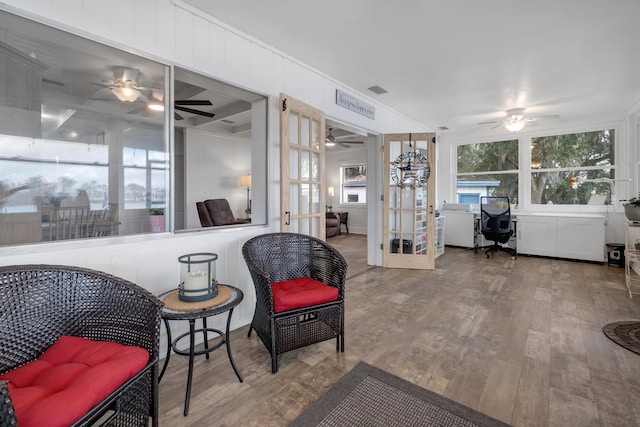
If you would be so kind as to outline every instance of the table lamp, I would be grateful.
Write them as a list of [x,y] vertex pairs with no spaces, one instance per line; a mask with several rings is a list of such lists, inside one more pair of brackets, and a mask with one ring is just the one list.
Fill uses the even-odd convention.
[[247,205],[245,211],[246,214],[250,214],[251,212],[250,198],[251,176],[252,175],[249,174],[241,176],[240,181],[240,185],[243,187],[247,187]]

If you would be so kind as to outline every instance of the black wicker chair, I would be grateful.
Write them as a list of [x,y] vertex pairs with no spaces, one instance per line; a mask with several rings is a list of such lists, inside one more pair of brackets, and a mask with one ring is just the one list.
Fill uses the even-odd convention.
[[[248,334],[254,329],[271,354],[272,364],[272,373],[276,373],[278,368],[278,355],[291,350],[334,338],[336,338],[336,351],[344,352],[344,288],[347,269],[346,261],[340,253],[323,241],[307,235],[292,233],[271,233],[252,238],[243,245],[242,252],[252,277],[256,292],[256,308]],[[271,283],[295,279],[307,276],[339,289],[337,301],[276,313],[275,313]]]
[[[140,372],[120,387],[76,422],[75,426],[88,425],[103,417],[109,417],[103,424],[111,426],[147,426],[151,415],[153,427],[158,425],[158,369],[160,316],[162,304],[157,298],[135,284],[105,273],[77,267],[45,265],[0,266],[0,375],[37,358],[62,335],[72,335],[99,341],[108,341],[141,347],[149,351],[149,362]],[[16,420],[6,381],[0,381],[0,426],[16,426]]]

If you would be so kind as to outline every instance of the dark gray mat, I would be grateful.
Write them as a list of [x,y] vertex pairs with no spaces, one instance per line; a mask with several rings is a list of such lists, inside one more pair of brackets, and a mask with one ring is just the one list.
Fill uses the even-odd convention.
[[313,404],[295,419],[289,426],[370,426],[426,426],[449,427],[509,427],[509,425],[485,415],[440,395],[439,395],[361,361],[356,367],[341,379]]
[[636,321],[624,321],[611,323],[604,326],[603,331],[606,336],[614,342],[623,347],[640,355],[640,321],[634,320]]

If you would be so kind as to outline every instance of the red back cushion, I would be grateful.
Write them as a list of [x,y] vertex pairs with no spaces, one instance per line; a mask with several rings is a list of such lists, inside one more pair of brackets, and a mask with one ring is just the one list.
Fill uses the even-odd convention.
[[338,300],[338,289],[332,286],[329,286],[317,280],[306,277],[291,280],[272,283],[271,285],[274,302],[274,310],[276,313],[334,301]]
[[0,376],[0,380],[9,380],[9,392],[13,402],[19,427],[68,426],[79,419],[98,403],[144,368],[149,358],[148,352],[141,348],[109,342],[101,342],[73,336],[62,336],[36,360],[15,369]]

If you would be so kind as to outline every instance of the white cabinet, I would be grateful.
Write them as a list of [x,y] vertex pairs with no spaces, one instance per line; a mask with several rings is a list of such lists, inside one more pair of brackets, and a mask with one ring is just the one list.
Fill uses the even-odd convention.
[[599,261],[601,262],[605,261],[605,233],[604,218],[559,217],[557,217],[557,249],[558,257],[583,260]]
[[445,247],[445,217],[441,215],[435,218],[436,227],[435,228],[435,256],[436,258],[444,253]]
[[474,246],[474,226],[475,216],[473,212],[455,211],[443,211],[446,216],[445,229],[446,227],[445,240],[445,244],[447,245],[471,248]]
[[525,254],[604,262],[605,261],[604,218],[599,215],[523,215],[519,214],[517,227],[518,233],[518,253]]
[[555,217],[547,216],[533,216],[518,216],[517,229],[517,247],[518,253],[523,254],[557,257],[556,242],[556,221]]

